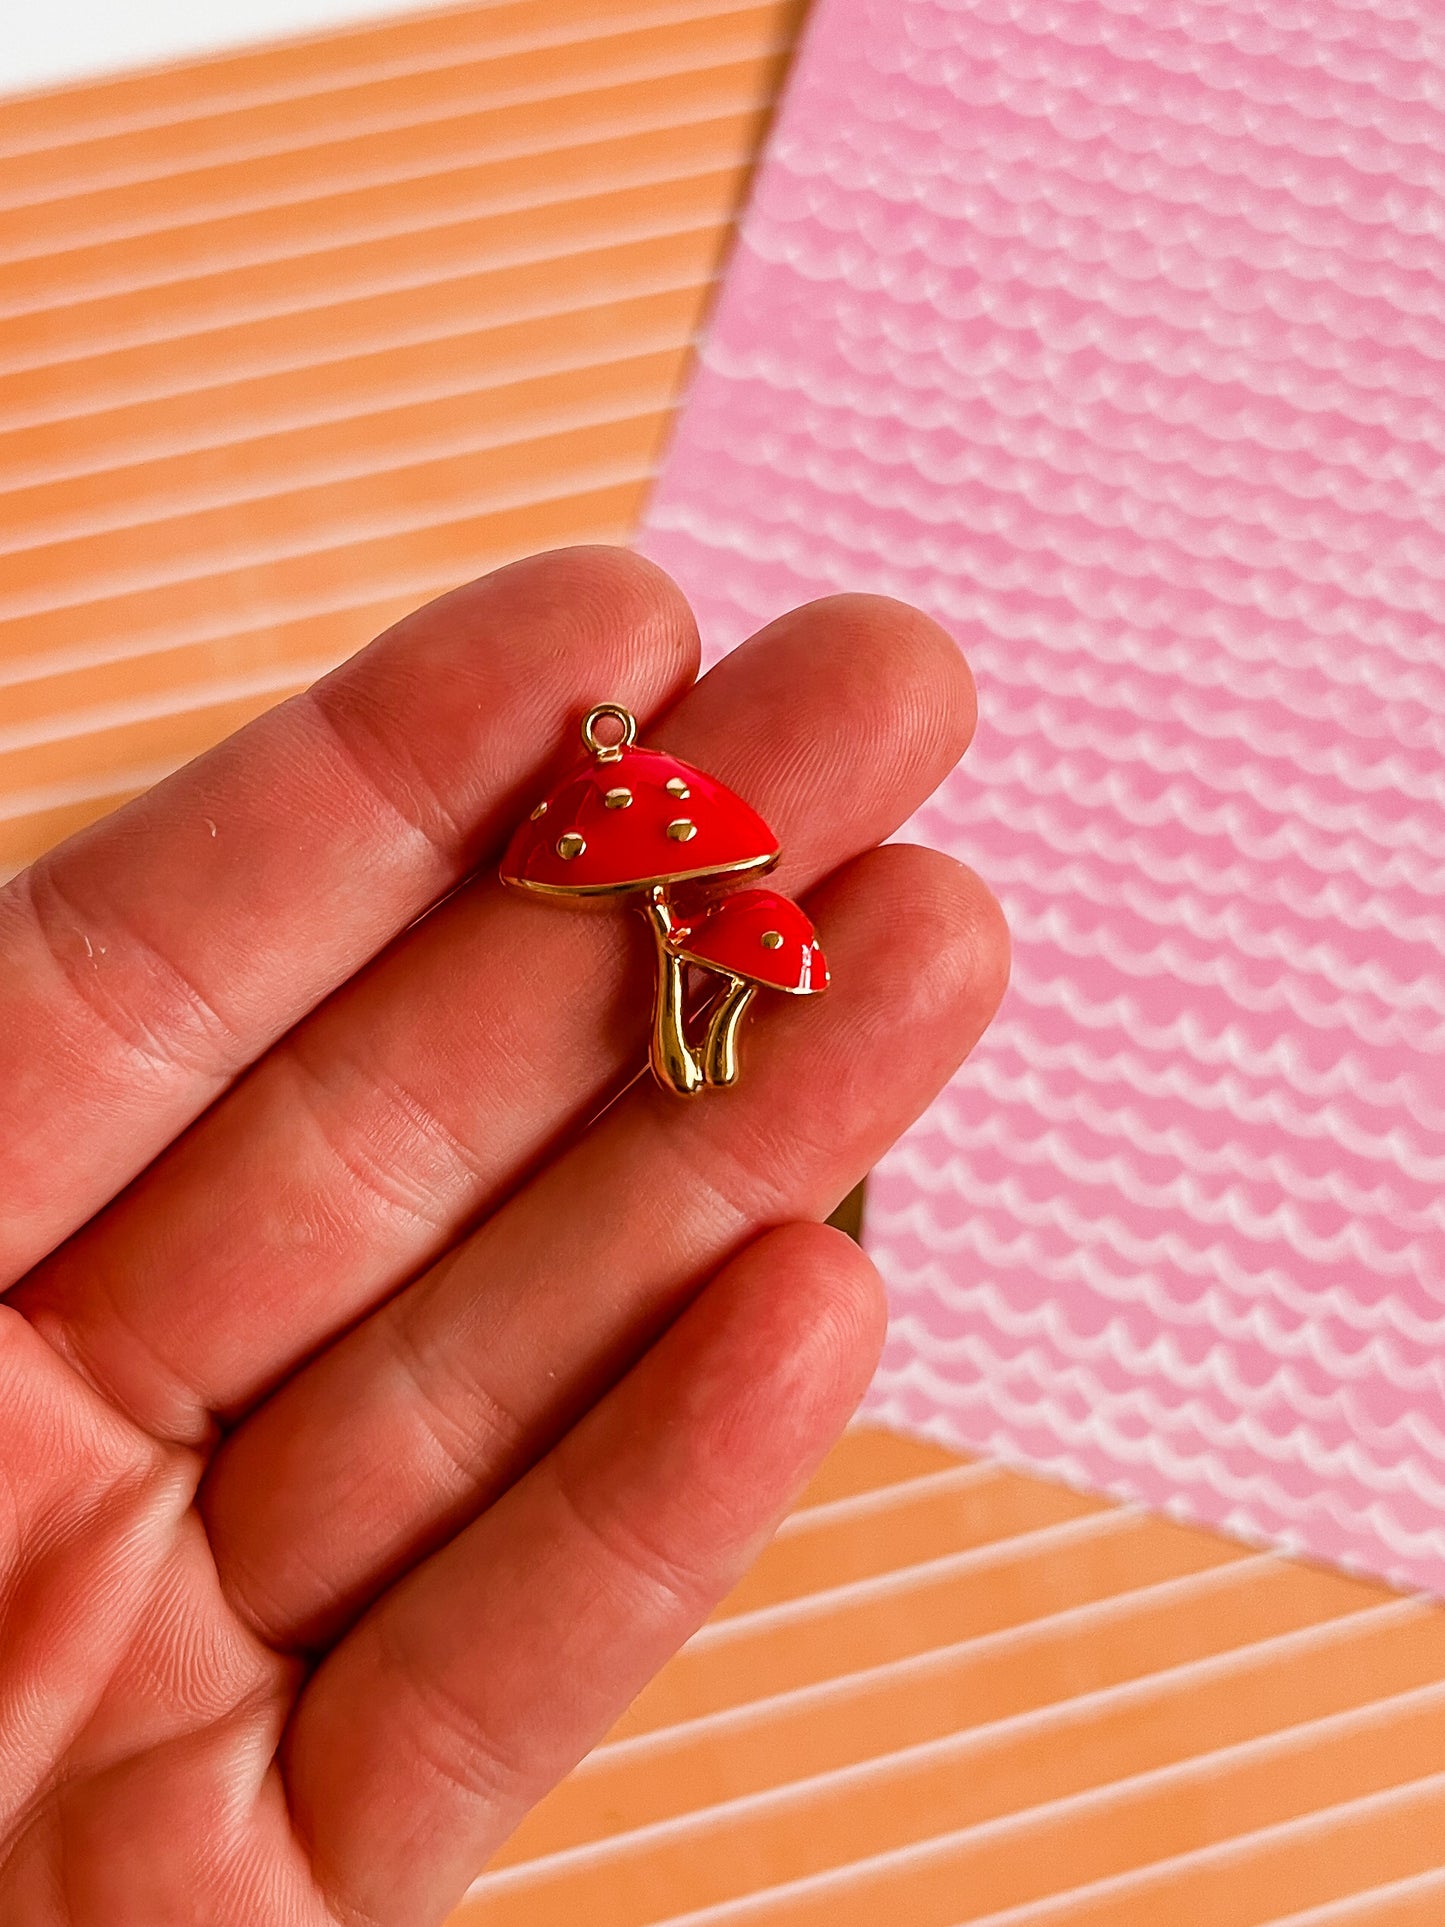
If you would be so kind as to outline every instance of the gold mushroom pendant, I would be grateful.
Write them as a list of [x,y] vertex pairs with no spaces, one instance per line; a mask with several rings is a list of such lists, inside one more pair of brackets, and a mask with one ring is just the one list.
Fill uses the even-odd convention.
[[[757,812],[726,785],[666,752],[636,746],[636,719],[620,704],[598,703],[580,724],[586,758],[539,803],[513,835],[500,867],[502,882],[546,897],[630,899],[647,919],[655,939],[656,973],[650,1052],[652,1073],[663,1088],[684,1096],[737,1081],[738,1029],[759,987],[801,996],[825,989],[829,972],[812,925],[800,907],[770,888],[729,889],[769,871],[779,859],[778,840]],[[690,964],[722,980],[722,989],[695,1019],[703,1035],[700,1050],[688,1038],[686,967]],[[604,741],[597,727],[610,719],[618,732]]]

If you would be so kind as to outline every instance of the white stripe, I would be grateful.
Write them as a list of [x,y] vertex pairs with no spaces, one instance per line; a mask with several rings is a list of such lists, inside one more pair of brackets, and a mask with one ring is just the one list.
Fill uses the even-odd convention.
[[[535,423],[479,441],[474,434],[387,450],[394,458],[377,466],[374,449],[352,461],[306,471],[299,477],[288,467],[272,474],[267,485],[255,486],[260,476],[246,478],[254,484],[244,492],[224,485],[208,490],[197,487],[160,509],[138,515],[129,499],[118,503],[119,514],[80,511],[13,542],[0,541],[0,558],[20,557],[105,536],[121,536],[166,529],[197,516],[245,508],[339,486],[385,480],[436,464],[471,459],[480,464],[496,453],[535,446],[565,434],[605,429],[651,419],[670,408],[671,386],[664,397],[643,404],[639,395],[624,412],[589,415],[581,404],[540,427]],[[634,356],[617,363],[598,364],[599,368],[621,367],[653,356]],[[655,375],[643,385],[655,392],[658,387]],[[363,425],[370,417],[360,413],[354,420]]]
[[785,1540],[847,1522],[887,1512],[935,1497],[994,1483],[1005,1476],[1005,1469],[990,1461],[979,1461],[915,1476],[837,1499],[800,1507],[785,1519],[774,1540]]
[[[435,58],[405,57],[343,65],[346,41],[355,37],[355,26],[372,11],[385,16],[413,11],[410,0],[359,0],[340,8],[331,0],[320,0],[328,8],[337,66],[336,76],[317,84],[297,83],[257,85],[206,95],[203,112],[177,111],[159,118],[144,109],[81,121],[60,136],[0,145],[0,160],[65,150],[131,131],[179,128],[220,115],[275,103],[324,99],[351,88],[442,71]],[[586,30],[477,43],[473,49],[456,48],[447,66],[586,43],[592,36]],[[738,11],[738,0],[719,0],[715,6],[693,4],[677,14],[651,9],[608,17],[607,33],[634,31],[653,26],[685,25]],[[204,51],[194,50],[188,58],[209,62],[263,50],[264,34],[255,0],[245,0],[242,41],[227,48],[219,46],[213,2],[203,17],[211,22]],[[127,33],[123,69],[153,64],[134,37],[135,7],[104,9],[96,6],[90,21],[112,14]],[[0,73],[0,89],[33,92],[38,82],[23,80],[18,45],[13,45]],[[88,57],[93,66],[90,80],[76,80],[79,69],[71,66],[69,86],[87,87],[111,77],[88,28]],[[277,48],[296,38],[305,20],[291,0],[286,0],[282,40],[270,43]],[[50,8],[43,24],[54,35],[64,16]],[[313,14],[310,32],[328,32],[320,16]],[[426,0],[414,10],[433,11],[434,0]],[[490,0],[496,9],[508,8],[512,0]],[[341,24],[345,12],[353,15],[353,27]],[[63,96],[57,104],[62,117],[65,105]]]
[[[1444,1773],[1322,1809],[1161,1860],[1084,1886],[1062,1890],[1037,1900],[958,1923],[958,1927],[1063,1927],[1067,1927],[1068,1913],[1095,1900],[1121,1896],[1192,1873],[1248,1860],[1316,1834],[1326,1839],[1344,1822],[1365,1817],[1386,1817],[1434,1794],[1445,1796]],[[1324,1908],[1260,1923],[1260,1927],[1325,1927],[1325,1923],[1349,1918],[1361,1902],[1373,1904],[1375,1897],[1418,1887],[1427,1892],[1437,1881],[1445,1886],[1445,1876],[1433,1872],[1328,1905]],[[671,1923],[659,1923],[657,1927],[681,1927],[682,1916]],[[684,1917],[701,1923],[701,1915]]]
[[[310,318],[392,296],[418,293],[518,267],[550,265],[614,253],[658,241],[718,233],[720,224],[715,214],[688,224],[631,232],[533,256],[512,257],[463,271],[453,264],[419,279],[338,283],[320,300],[288,306],[239,309],[221,318],[208,314],[204,323],[179,333],[164,328],[158,316],[155,333],[99,342],[43,360],[0,361],[0,372],[41,373],[56,369],[83,370],[88,362],[109,360],[117,354],[171,342],[188,342],[273,320]],[[702,281],[644,281],[613,289],[604,303],[590,300],[581,307],[516,307],[466,332],[449,329],[439,334],[386,334],[334,358],[270,361],[237,374],[215,375],[188,388],[173,386],[102,390],[100,399],[61,415],[47,405],[37,409],[14,406],[0,411],[0,433],[45,426],[54,421],[80,421],[121,410],[291,374],[319,372],[380,353],[479,338],[504,328],[589,312],[596,307],[673,292],[689,286],[712,287],[714,275]],[[712,167],[699,174],[667,178],[658,185],[674,184],[724,170]]]
[[1346,1927],[1347,1922],[1366,1921],[1379,1908],[1397,1901],[1439,1894],[1442,1900],[1439,1918],[1445,1919],[1445,1868],[1398,1880],[1321,1906],[1263,1923],[1263,1927]]
[[[32,656],[17,656],[7,663],[0,655],[0,689],[124,662],[136,662],[195,646],[226,644],[238,647],[280,628],[304,621],[340,623],[362,617],[377,608],[409,599],[432,599],[456,584],[452,581],[417,575],[390,578],[361,600],[337,604],[302,599],[255,610],[253,623],[241,631],[228,626],[238,612],[225,608],[213,622],[179,623],[176,628],[152,632],[137,646],[136,639],[121,630],[113,635],[99,634],[85,643]],[[369,628],[360,640],[369,640],[372,632]]]
[[843,1609],[911,1592],[921,1584],[958,1578],[1092,1540],[1136,1533],[1154,1522],[1142,1508],[1121,1506],[917,1563],[741,1613],[724,1620],[707,1622],[688,1642],[684,1650],[694,1652],[740,1642],[765,1631],[827,1617]]
[[282,666],[271,665],[250,675],[216,679],[214,683],[181,690],[169,689],[144,697],[58,713],[11,727],[0,726],[0,754],[96,734],[137,723],[178,717],[252,696],[284,693],[311,684],[346,658],[342,656]]
[[[1388,1814],[1432,1795],[1445,1796],[1445,1772],[1392,1789],[1345,1802],[1096,1883],[957,1924],[970,1927],[1045,1927],[1048,1911],[1068,1901],[1135,1889],[1165,1870],[1222,1863],[1281,1841],[1327,1834],[1345,1818]],[[945,1858],[970,1840],[1015,1825],[1011,1818],[1001,1826],[970,1829],[914,1843],[728,1901],[656,1920],[650,1927],[738,1927],[774,1916],[780,1904],[843,1892],[860,1880]],[[484,1893],[500,1874],[484,1875],[471,1892]],[[1084,1802],[1054,1802],[1059,1808]]]
[[[654,468],[613,459],[585,478],[572,474],[569,488],[540,494],[524,491],[494,494],[467,504],[455,502],[449,515],[424,514],[358,518],[341,530],[333,530],[323,545],[307,540],[304,528],[295,543],[237,548],[210,558],[205,567],[182,573],[125,575],[117,571],[95,579],[86,594],[74,601],[51,601],[31,595],[0,599],[0,626],[43,615],[76,612],[117,600],[171,588],[202,584],[280,561],[300,561],[407,534],[440,530],[601,490],[650,481]],[[647,420],[648,413],[621,420]]]
[[[596,195],[654,188],[661,183],[650,177],[586,189],[571,181],[564,190],[523,200],[510,196],[501,200],[483,190],[474,205],[449,209],[446,220],[403,221],[400,225],[374,225],[359,233],[349,228],[339,235],[299,238],[290,246],[241,249],[203,267],[183,266],[187,250],[177,245],[165,272],[145,278],[118,268],[109,282],[40,301],[0,305],[0,318],[15,319],[38,316],[113,297],[166,290],[226,274],[240,276],[259,267],[310,257],[333,249],[431,232],[441,227],[562,207]],[[750,97],[747,102],[702,103],[694,113],[630,125],[624,132],[599,137],[595,132],[492,152],[474,164],[477,169],[604,145],[622,148],[648,135],[682,134],[756,113],[763,100]],[[420,190],[459,171],[458,167],[431,167],[353,184],[352,192],[374,189],[380,195],[403,186]],[[164,234],[180,237],[206,231],[214,217],[199,209],[195,216],[163,228],[144,226],[109,238],[108,246]],[[337,188],[279,197],[237,215],[300,210],[347,190],[344,182]],[[49,246],[30,252],[5,256],[9,268],[65,261],[78,249]],[[684,180],[720,171],[716,154],[707,167],[696,167],[677,177]],[[752,140],[740,138],[736,144],[738,161],[752,158]]]
[[[698,337],[692,328],[680,333],[672,327],[651,337],[633,329],[633,345],[627,353],[598,361],[592,354],[565,353],[514,365],[496,379],[456,387],[418,382],[407,385],[390,376],[385,387],[365,385],[366,409],[344,406],[335,410],[296,408],[249,421],[246,431],[211,441],[174,432],[167,441],[153,435],[149,446],[137,435],[123,458],[81,465],[6,463],[0,448],[0,503],[10,494],[21,496],[38,485],[110,475],[127,475],[176,459],[243,449],[278,434],[368,420],[387,412],[488,395],[522,383],[610,368],[632,359],[695,346]],[[704,294],[714,283],[691,278],[651,285],[637,293],[569,308],[547,308],[519,317],[524,325],[582,317],[632,301],[645,302],[673,293]],[[188,394],[207,395],[299,372],[323,375],[354,361],[372,360],[381,350],[351,350],[345,356],[282,367],[189,389],[168,389],[161,399],[167,404]],[[146,400],[89,406],[67,413],[48,411],[28,424],[16,424],[14,429],[90,420],[112,413],[145,408]],[[402,342],[406,349],[469,343],[520,324],[508,319],[486,327]],[[12,431],[0,427],[0,438]]]
[[[1218,1682],[1270,1662],[1351,1642],[1360,1630],[1425,1616],[1433,1609],[1422,1601],[1391,1601],[1349,1618],[1295,1631],[942,1736],[565,1848],[496,1872],[490,1885],[508,1889],[631,1855],[695,1833],[711,1834],[781,1808],[811,1806],[857,1788],[885,1789],[888,1782],[925,1767],[953,1764],[963,1771],[971,1754],[987,1753],[999,1744],[1057,1732],[1062,1747],[1071,1734],[1100,1716],[1123,1709],[1141,1710],[1191,1683]],[[1412,1706],[1445,1706],[1445,1682],[1436,1682],[1390,1698],[1342,1709],[1045,1802],[992,1817],[953,1834],[954,1839],[985,1833],[1004,1822],[1065,1809],[1074,1801],[1145,1783],[1157,1786],[1198,1772],[1202,1763],[1245,1760],[1260,1752],[1297,1750],[1320,1735],[1376,1723]]]
[[[53,192],[10,200],[0,193],[0,213],[33,211],[41,221],[48,209],[117,189],[184,181],[186,176],[242,167],[254,161],[304,155],[315,149],[438,125],[467,117],[467,110],[455,98],[439,102],[434,111],[400,115],[380,113],[345,120],[340,127],[314,121],[311,140],[244,142],[194,158],[178,158],[175,166],[99,173]],[[482,123],[489,112],[552,105],[630,86],[710,74],[747,61],[788,52],[793,37],[774,35],[703,60],[633,60],[608,54],[596,44],[619,36],[609,20],[591,35],[580,34],[540,44],[546,47],[582,46],[596,55],[596,73],[563,88],[505,89],[473,105],[471,118]],[[97,227],[70,237],[69,246],[85,247],[141,233],[162,232],[180,223],[162,222],[140,228]],[[210,207],[226,217],[285,204],[269,198],[217,202],[212,196],[194,203],[199,210]],[[462,57],[460,65],[493,64],[533,49],[509,47],[500,53]],[[338,175],[333,191],[345,193],[358,183]],[[748,13],[763,18],[777,9],[753,8]],[[374,174],[360,177],[362,186],[379,177]],[[287,102],[307,96],[286,95]]]
[[11,821],[73,804],[114,798],[117,804],[128,795],[148,789],[184,765],[188,758],[181,757],[136,768],[107,771],[95,776],[76,778],[52,785],[0,795],[0,822]]
[[[59,369],[71,371],[136,350],[194,341],[267,322],[318,316],[337,309],[356,309],[387,296],[422,293],[433,287],[618,252],[674,238],[716,233],[730,224],[713,209],[696,221],[650,222],[643,217],[589,235],[585,246],[551,246],[532,252],[511,249],[501,258],[485,258],[463,271],[454,262],[420,278],[390,280],[380,274],[336,279],[321,300],[279,296],[264,304],[245,302],[245,265],[232,264],[189,278],[199,281],[233,278],[240,287],[234,304],[222,312],[212,308],[190,326],[168,325],[164,307],[154,311],[149,332],[130,326],[122,332],[94,330],[94,338],[81,347],[0,358],[0,373],[36,375]],[[687,186],[719,174],[744,173],[746,156],[714,156],[706,166],[655,178],[647,187]],[[459,216],[453,221],[354,236],[354,244],[360,248],[378,240],[419,239],[464,222]],[[0,428],[41,425],[53,418],[48,408],[28,410],[13,406],[0,415]],[[148,402],[159,391],[169,400],[178,391],[168,386],[157,392],[153,385],[137,392],[119,389],[108,407]],[[120,284],[84,298],[84,306],[107,303],[127,290]],[[278,360],[252,372],[268,374],[313,365]],[[530,311],[522,308],[498,321],[489,320],[484,330],[528,319]],[[388,334],[368,349],[350,350],[350,355],[378,352],[395,345]],[[305,260],[321,250],[311,245],[283,258]],[[536,206],[564,206],[583,197],[574,193]],[[83,305],[74,301],[34,311],[43,315]]]
[[[189,617],[175,620],[172,626],[149,632],[139,643],[122,628],[110,634],[108,623],[84,643],[4,660],[4,637],[0,634],[0,687],[122,662],[133,662],[208,643],[239,643],[300,622],[345,621],[394,602],[399,616],[406,608],[448,592],[464,577],[440,577],[418,571],[374,578],[362,600],[337,603],[300,597],[255,608],[251,624],[240,631],[228,625],[236,613],[220,602],[218,617],[210,623]],[[590,532],[573,535],[573,540],[626,542],[631,532],[607,520],[594,523]],[[610,492],[613,485],[587,487],[546,495],[524,506],[546,506]],[[477,572],[500,565],[514,555],[509,547],[478,550],[471,559]],[[352,646],[368,641],[373,630],[368,628]]]
[[[290,188],[251,198],[239,192],[229,199],[213,194],[162,218],[101,221],[62,235],[45,236],[45,203],[37,203],[35,232],[45,245],[2,254],[8,266],[71,260],[88,250],[116,248],[165,236],[183,236],[218,221],[243,221],[284,209],[303,209],[316,202],[438,180],[472,169],[484,169],[585,147],[613,144],[626,137],[612,129],[572,128],[562,124],[544,144],[531,137],[503,145],[483,143],[438,165],[435,161],[415,170],[366,167],[359,159],[354,170],[315,179],[302,175]],[[788,42],[755,47],[715,62],[575,86],[563,94],[538,97],[538,106],[568,100],[586,101],[608,91],[654,79],[723,76],[735,69],[785,52]],[[675,101],[667,102],[667,119],[638,116],[626,129],[628,135],[662,134],[707,125],[763,104],[755,88],[741,98],[728,91],[679,120]],[[445,114],[404,119],[395,125],[403,129],[463,118],[454,105]],[[116,291],[160,285],[134,277],[112,285]],[[52,197],[50,206],[89,197],[90,189]],[[519,204],[510,199],[486,212],[512,212]],[[0,310],[0,314],[24,315],[37,312],[32,306]],[[471,117],[484,126],[490,104],[482,104]],[[580,199],[590,190],[573,185],[563,199]],[[279,257],[267,255],[239,257],[243,266]],[[334,243],[317,239],[305,251],[321,251]],[[210,172],[210,163],[201,163],[194,172]],[[620,183],[620,192],[638,183]],[[535,204],[552,205],[559,196]],[[87,291],[76,298],[94,299]],[[178,278],[167,274],[164,285]]]
[[1280,1569],[1285,1563],[1277,1554],[1266,1552],[1140,1587],[898,1659],[844,1673],[618,1739],[602,1741],[573,1771],[577,1775],[610,1767],[613,1761],[693,1743],[700,1737],[716,1737],[720,1743],[732,1732],[771,1724],[780,1712],[798,1713],[877,1690],[889,1691],[930,1674],[951,1672],[961,1662],[986,1660],[1022,1647],[1081,1637],[1154,1606],[1166,1606],[1185,1600],[1196,1601],[1251,1581],[1264,1569]]
[[[441,595],[454,584],[410,575],[357,603],[288,603],[269,612],[251,628],[224,628],[223,617],[215,623],[159,631],[138,647],[130,636],[102,637],[70,649],[52,649],[48,655],[17,655],[10,664],[0,658],[0,690],[122,663],[144,663],[149,655],[164,655],[173,649],[229,642],[244,644],[257,636],[269,636],[278,626],[306,620],[334,620],[338,623],[409,595]],[[224,613],[235,618],[233,608]],[[370,640],[370,629],[362,641]]]

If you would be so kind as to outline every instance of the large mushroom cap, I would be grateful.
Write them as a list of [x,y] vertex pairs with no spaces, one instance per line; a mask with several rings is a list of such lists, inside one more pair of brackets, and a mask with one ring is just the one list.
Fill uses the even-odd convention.
[[826,988],[830,974],[811,921],[800,907],[778,892],[762,888],[740,891],[674,930],[673,946],[682,959],[750,982],[794,994],[814,994]]
[[564,779],[514,835],[500,866],[503,882],[542,893],[603,895],[639,892],[653,886],[767,870],[778,858],[778,840],[756,812],[724,784],[663,751],[627,746],[586,762]]

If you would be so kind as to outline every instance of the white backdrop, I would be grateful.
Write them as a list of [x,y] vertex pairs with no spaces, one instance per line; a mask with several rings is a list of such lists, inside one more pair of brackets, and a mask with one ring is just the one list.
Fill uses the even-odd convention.
[[256,41],[297,36],[338,24],[431,9],[426,0],[39,0],[0,0],[0,94],[39,89],[118,69],[160,63]]

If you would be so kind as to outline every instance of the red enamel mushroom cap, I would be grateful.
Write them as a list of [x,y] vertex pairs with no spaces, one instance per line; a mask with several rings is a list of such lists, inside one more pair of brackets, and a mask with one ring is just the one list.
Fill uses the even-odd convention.
[[757,984],[798,995],[821,992],[829,984],[829,971],[810,919],[798,905],[775,891],[760,888],[740,891],[674,930],[671,945],[684,960]]
[[500,866],[503,882],[542,893],[604,895],[643,891],[651,886],[764,871],[778,859],[777,838],[756,812],[725,785],[666,752],[625,744],[594,756],[565,778],[516,831]]

